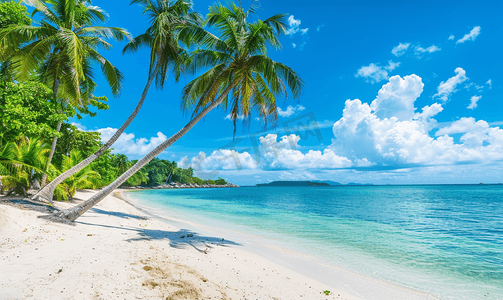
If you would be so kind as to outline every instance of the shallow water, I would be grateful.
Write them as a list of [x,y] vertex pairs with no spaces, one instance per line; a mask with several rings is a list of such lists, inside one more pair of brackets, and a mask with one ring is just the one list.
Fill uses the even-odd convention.
[[147,206],[168,211],[171,216],[194,222],[209,222],[215,226],[258,235],[280,241],[284,247],[323,258],[333,264],[362,274],[387,280],[433,293],[443,299],[503,299],[503,185],[450,185],[446,186],[352,186],[330,187],[245,187],[232,189],[147,190],[128,194]]

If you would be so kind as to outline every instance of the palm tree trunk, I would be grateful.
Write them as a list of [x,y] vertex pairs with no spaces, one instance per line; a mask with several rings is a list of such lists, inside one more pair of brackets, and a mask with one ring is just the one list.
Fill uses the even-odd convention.
[[150,75],[141,97],[135,109],[128,118],[122,125],[106,143],[97,151],[93,154],[82,161],[70,169],[61,174],[55,179],[48,184],[34,196],[31,198],[37,200],[43,200],[48,201],[52,203],[53,196],[55,188],[66,179],[77,173],[88,165],[100,156],[116,141],[129,125],[133,120],[139,112],[148,93],[150,87],[158,72],[161,66],[158,63],[153,73]]
[[[49,155],[45,170],[45,174],[44,172],[42,179],[41,184],[42,189],[46,184],[47,178],[47,173],[49,170],[50,165],[56,149],[57,141],[58,137],[56,135],[53,139],[51,147],[51,151]],[[54,80],[53,89],[54,100],[56,104],[57,102],[57,97],[59,86],[59,81],[56,79]],[[62,121],[59,121],[59,122],[56,129],[59,134],[62,125]]]
[[108,186],[104,188],[99,192],[86,201],[75,206],[69,209],[63,210],[55,215],[73,221],[79,217],[89,209],[98,203],[117,188],[149,162],[184,135],[209,112],[220,104],[227,96],[233,88],[235,84],[231,84],[218,99],[204,109],[177,133],[154,149],[124,173]]
[[[43,188],[46,184],[47,178],[47,173],[49,170],[50,165],[55,152],[58,138],[58,136],[55,136],[53,139],[50,152],[46,166],[46,170],[45,168],[46,173],[44,173],[40,186]],[[58,124],[56,129],[58,133],[60,132],[62,124],[62,122],[61,120]]]

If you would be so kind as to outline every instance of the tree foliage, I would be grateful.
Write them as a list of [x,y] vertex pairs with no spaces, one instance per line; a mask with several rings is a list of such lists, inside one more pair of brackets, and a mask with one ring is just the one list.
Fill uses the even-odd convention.
[[26,195],[31,186],[41,179],[46,162],[49,149],[39,139],[30,139],[23,137],[19,137],[16,141],[8,142],[0,141],[0,176],[2,185],[1,192],[6,191],[10,194],[15,193],[15,194]]
[[59,134],[55,129],[59,121],[66,120],[66,115],[62,113],[58,113],[57,107],[54,103],[50,101],[53,97],[50,89],[42,83],[36,82],[29,82],[16,84],[12,82],[0,82],[0,136],[8,141],[12,141],[17,137],[23,135],[29,137],[38,137],[46,141]]
[[[79,171],[77,174],[71,176],[65,180],[62,184],[58,185],[55,191],[55,196],[57,200],[67,200],[72,199],[78,189],[84,189],[88,188],[91,189],[98,188],[102,186],[101,181],[100,182],[101,177],[99,173],[93,170],[89,166]],[[82,160],[82,154],[78,151],[72,150],[68,156],[64,156],[62,161],[57,170],[52,174],[55,176],[69,169]]]
[[13,1],[5,1],[0,3],[0,30],[11,25],[31,25],[31,19],[28,15],[26,7]]

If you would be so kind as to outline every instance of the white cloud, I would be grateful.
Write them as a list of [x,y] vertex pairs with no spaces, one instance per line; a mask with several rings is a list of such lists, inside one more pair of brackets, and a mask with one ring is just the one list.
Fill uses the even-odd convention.
[[297,45],[294,43],[292,43],[292,47],[295,48],[296,48]]
[[282,117],[289,117],[293,115],[298,112],[305,110],[305,107],[301,105],[293,106],[289,105],[286,110],[282,110],[279,106],[277,109],[278,115],[280,115]]
[[451,34],[448,39],[449,40],[454,40],[455,38],[455,36]]
[[[437,165],[443,165],[474,162],[485,162],[503,159],[503,130],[490,126],[484,121],[477,122],[473,119],[451,124],[448,128],[443,128],[436,133],[437,138],[432,138],[429,133],[437,127],[438,123],[433,117],[443,110],[442,105],[437,103],[424,107],[420,113],[415,112],[414,102],[422,92],[423,86],[421,78],[415,75],[402,77],[396,76],[391,77],[388,83],[383,86],[375,100],[370,105],[357,100],[347,100],[342,118],[334,124],[333,131],[335,139],[330,147],[336,155],[345,157],[354,162],[365,159],[378,166],[402,168],[408,165],[416,166]],[[448,134],[464,133],[460,139],[460,143],[455,143],[453,138]]]
[[479,100],[483,97],[481,96],[474,96],[476,95],[472,96],[470,100],[471,102],[469,106],[466,108],[471,109],[472,109],[472,110],[476,108],[477,108],[478,104],[477,106],[478,99]]
[[[119,138],[112,146],[113,150],[112,153],[120,153],[128,155],[144,155],[148,153],[156,147],[168,138],[162,132],[158,132],[156,136],[149,139],[145,138],[135,138],[135,133],[126,133],[124,132]],[[94,130],[101,133],[101,139],[103,143],[109,140],[118,129],[109,127],[96,130]]]
[[393,71],[395,69],[400,66],[401,63],[399,62],[396,63],[390,60],[388,62],[388,66],[385,66],[384,68],[389,71]]
[[[242,120],[246,117],[244,115],[240,114],[237,116],[238,121],[239,120]],[[226,120],[232,120],[231,114],[229,114],[225,117],[223,118]]]
[[359,69],[355,75],[355,77],[360,77],[365,78],[367,82],[376,83],[385,80],[389,79],[388,71],[392,71],[397,68],[401,62],[395,63],[390,60],[388,63],[388,66],[383,67],[373,63],[367,66],[363,66]]
[[490,78],[486,83],[488,86],[489,84],[489,89],[492,89],[492,81]]
[[463,117],[461,119],[451,123],[450,126],[444,127],[439,129],[435,134],[435,136],[451,135],[454,134],[472,132],[481,131],[489,128],[488,122],[482,121],[477,122],[474,118],[470,117]]
[[213,151],[208,157],[205,152],[199,152],[198,156],[194,157],[190,159],[186,156],[181,159],[178,163],[182,168],[192,167],[198,173],[217,170],[254,169],[257,167],[256,161],[252,158],[250,154],[246,152],[240,153],[234,150],[222,149]]
[[323,24],[318,26],[317,27],[316,29],[317,31],[318,32],[324,27],[326,26]]
[[325,149],[323,152],[310,150],[305,154],[296,149],[301,147],[298,144],[300,137],[296,135],[292,134],[288,136],[284,136],[277,142],[277,134],[269,134],[264,137],[260,137],[263,169],[329,169],[350,167],[352,163],[347,158],[339,156],[329,149]]
[[456,44],[461,43],[463,43],[467,41],[475,41],[476,37],[480,34],[481,28],[480,26],[475,26],[470,32],[470,33],[464,35],[463,38],[460,39],[456,41]]
[[438,92],[433,97],[437,97],[441,99],[444,103],[448,101],[451,94],[455,92],[456,92],[456,86],[464,82],[470,78],[466,77],[466,72],[461,68],[459,67],[455,69],[455,71],[456,75],[450,78],[446,81],[445,82],[441,82],[437,89]]
[[406,52],[410,45],[410,43],[399,43],[399,45],[394,47],[391,52],[392,52],[393,55],[397,56],[397,57],[402,55]]
[[426,53],[431,53],[436,52],[441,50],[440,48],[434,45],[431,46],[426,48],[424,48],[420,46],[416,46],[415,51],[417,55],[420,54]]
[[[502,175],[501,171],[503,156],[503,130],[498,127],[490,127],[498,124],[472,118],[462,118],[439,129],[440,125],[435,118],[444,109],[441,103],[434,103],[420,109],[415,107],[416,101],[423,92],[424,85],[421,78],[416,75],[402,77],[393,75],[382,87],[373,101],[369,104],[356,99],[346,101],[342,116],[337,122],[333,123],[333,135],[332,144],[319,150],[303,150],[301,136],[294,134],[279,136],[275,134],[265,134],[259,138],[258,146],[253,155],[246,151],[241,153],[228,149],[217,150],[209,155],[202,153],[186,161],[204,171],[215,170],[224,174],[238,175],[236,170],[241,170],[240,177],[261,174],[261,181],[284,179],[297,180],[320,177],[334,179],[336,175],[343,176],[342,182],[387,182],[409,182],[413,183],[454,182],[468,172],[475,172],[461,182],[473,182],[474,178],[494,178],[494,174]],[[361,172],[363,168],[370,168],[379,172]],[[485,165],[481,174],[480,170],[481,163]],[[466,166],[472,163],[474,167]],[[491,169],[495,165],[499,166]]]
[[337,155],[329,149],[322,151],[309,150],[306,154],[297,149],[302,147],[297,143],[301,140],[300,136],[293,134],[283,136],[278,140],[277,134],[269,134],[259,138],[259,157],[255,159],[247,152],[239,153],[233,150],[223,149],[214,151],[211,155],[207,156],[204,152],[200,152],[198,156],[191,158],[185,157],[178,163],[183,167],[192,167],[197,171],[201,170],[205,172],[219,170],[233,170],[254,169],[259,168],[264,170],[305,169],[331,169],[351,167],[351,161],[346,158]]
[[286,32],[287,35],[293,35],[297,33],[300,29],[301,20],[296,20],[294,17],[294,15],[290,15],[292,16],[289,16],[288,20],[287,20],[289,27]]
[[72,122],[69,124],[76,126],[78,130],[84,131],[88,131],[87,130],[86,126],[85,126],[80,123]]
[[307,33],[309,29],[310,28],[306,28],[304,29],[300,29],[301,34],[303,35],[307,34]]

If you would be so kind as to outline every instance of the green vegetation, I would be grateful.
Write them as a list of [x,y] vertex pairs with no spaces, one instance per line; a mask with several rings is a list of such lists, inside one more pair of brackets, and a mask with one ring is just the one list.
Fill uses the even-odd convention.
[[3,2],[0,2],[0,29],[7,27],[11,25],[31,25],[31,20],[28,16],[27,9],[26,7],[14,1],[7,1]]
[[[294,98],[299,97],[304,83],[293,70],[268,56],[268,49],[281,49],[279,36],[286,33],[286,14],[276,14],[264,20],[258,19],[259,2],[254,2],[248,10],[233,3],[225,5],[218,3],[210,7],[206,19],[192,10],[193,4],[188,0],[132,0],[130,4],[139,4],[144,8],[143,13],[149,20],[149,28],[133,39],[124,28],[102,26],[107,20],[107,14],[88,0],[32,0],[23,2],[35,6],[31,16],[37,20],[32,22],[21,2],[0,1],[0,17],[0,34],[0,183],[2,192],[26,195],[29,189],[42,188],[37,195],[38,199],[71,200],[77,189],[106,187],[91,199],[62,214],[72,221],[119,186],[158,186],[171,182],[226,185],[225,179],[204,180],[195,176],[193,168],[181,169],[175,162],[156,158],[159,154],[185,134],[209,112],[218,107],[229,110],[235,127],[240,115],[248,119],[253,111],[258,112],[264,123],[277,121],[276,97],[289,91]],[[101,143],[100,133],[80,131],[68,121],[70,117],[95,116],[98,110],[108,110],[107,98],[94,96],[95,86],[93,67],[100,67],[115,97],[121,92],[122,73],[98,51],[110,49],[109,40],[119,41],[129,39],[123,53],[135,52],[142,47],[148,48],[150,53],[150,66],[146,86],[135,109],[123,125],[106,143]],[[192,118],[186,126],[139,161],[131,161],[124,155],[111,153],[111,146],[137,115],[152,83],[161,89],[171,72],[176,81],[187,73],[194,76],[184,88],[181,97],[183,111],[192,110]]]

